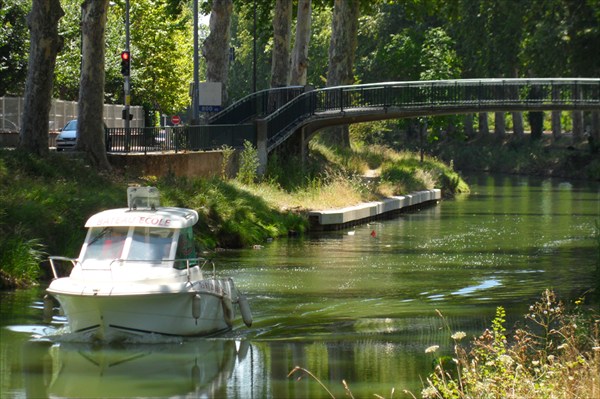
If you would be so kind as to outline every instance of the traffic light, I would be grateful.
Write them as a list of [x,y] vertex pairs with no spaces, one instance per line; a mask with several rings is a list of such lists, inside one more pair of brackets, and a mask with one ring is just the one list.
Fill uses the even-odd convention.
[[130,62],[131,60],[129,51],[123,51],[121,54],[121,72],[123,76],[129,76],[130,74]]
[[127,109],[123,109],[122,112],[122,119],[124,119],[124,120],[128,118],[130,120],[134,119],[133,118],[133,116],[130,112],[128,115]]

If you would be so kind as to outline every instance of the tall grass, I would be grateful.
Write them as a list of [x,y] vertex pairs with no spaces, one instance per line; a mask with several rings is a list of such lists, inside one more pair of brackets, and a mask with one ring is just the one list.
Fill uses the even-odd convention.
[[0,228],[0,232],[6,237],[0,241],[0,274],[0,287],[13,288],[35,285],[40,274],[39,265],[45,255],[44,248],[39,239],[29,239],[23,236],[22,227],[19,226],[11,233],[7,227]]
[[333,165],[337,165],[338,169],[348,175],[371,176],[376,183],[369,191],[382,196],[405,194],[412,191],[435,188],[440,188],[448,195],[469,191],[468,185],[463,181],[459,174],[454,171],[452,164],[448,165],[433,157],[427,156],[421,161],[420,156],[414,152],[402,151],[395,151],[387,147],[379,145],[361,145],[348,149],[340,150],[327,147],[317,141],[312,146],[311,150],[319,154]]
[[[196,227],[196,239],[203,250],[212,249],[216,247],[237,248],[263,243],[266,239],[294,233],[303,233],[307,228],[307,221],[302,215],[286,210],[275,209],[256,192],[252,192],[243,184],[235,180],[226,181],[219,179],[193,179],[172,177],[168,179],[161,179],[151,182],[160,189],[162,203],[166,205],[192,208],[198,211],[200,219]],[[254,183],[247,187],[255,187]]]

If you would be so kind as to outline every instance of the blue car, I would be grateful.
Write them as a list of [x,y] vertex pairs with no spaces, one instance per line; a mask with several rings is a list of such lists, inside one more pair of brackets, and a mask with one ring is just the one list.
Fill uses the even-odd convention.
[[[61,130],[59,134],[56,139],[56,151],[73,150],[77,142],[77,119],[68,122]],[[111,142],[106,124],[104,124],[105,137],[106,149],[108,152],[110,149],[110,142]]]

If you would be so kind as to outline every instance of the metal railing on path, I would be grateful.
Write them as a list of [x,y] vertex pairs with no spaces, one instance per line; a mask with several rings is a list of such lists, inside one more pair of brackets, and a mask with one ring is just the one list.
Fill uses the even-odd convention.
[[206,151],[218,149],[227,146],[237,148],[242,147],[245,140],[256,143],[256,131],[253,124],[243,124],[241,125],[210,125],[143,128],[107,128],[109,139],[107,150],[112,153],[135,153],[162,152]]

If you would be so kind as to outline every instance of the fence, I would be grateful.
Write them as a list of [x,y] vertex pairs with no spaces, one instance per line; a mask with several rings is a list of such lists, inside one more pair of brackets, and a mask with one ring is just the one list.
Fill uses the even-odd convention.
[[[20,129],[20,124],[22,119],[24,98],[20,97],[0,97],[0,131],[9,132],[18,132]],[[52,100],[52,104],[49,116],[49,132],[57,131],[63,127],[69,120],[77,118],[78,106],[77,102],[57,100]],[[105,104],[103,112],[104,114],[104,120],[108,127],[115,128],[124,127],[124,121],[122,118],[123,105],[117,105]],[[144,112],[142,107],[138,106],[132,106],[130,110],[133,117],[129,126],[139,128],[144,127]]]
[[246,139],[256,146],[256,130],[254,124],[241,124],[237,125],[209,125],[149,128],[108,128],[109,143],[107,148],[110,153],[126,153],[135,152],[139,153],[156,152],[174,152],[215,150],[227,146],[235,148],[243,148]]

